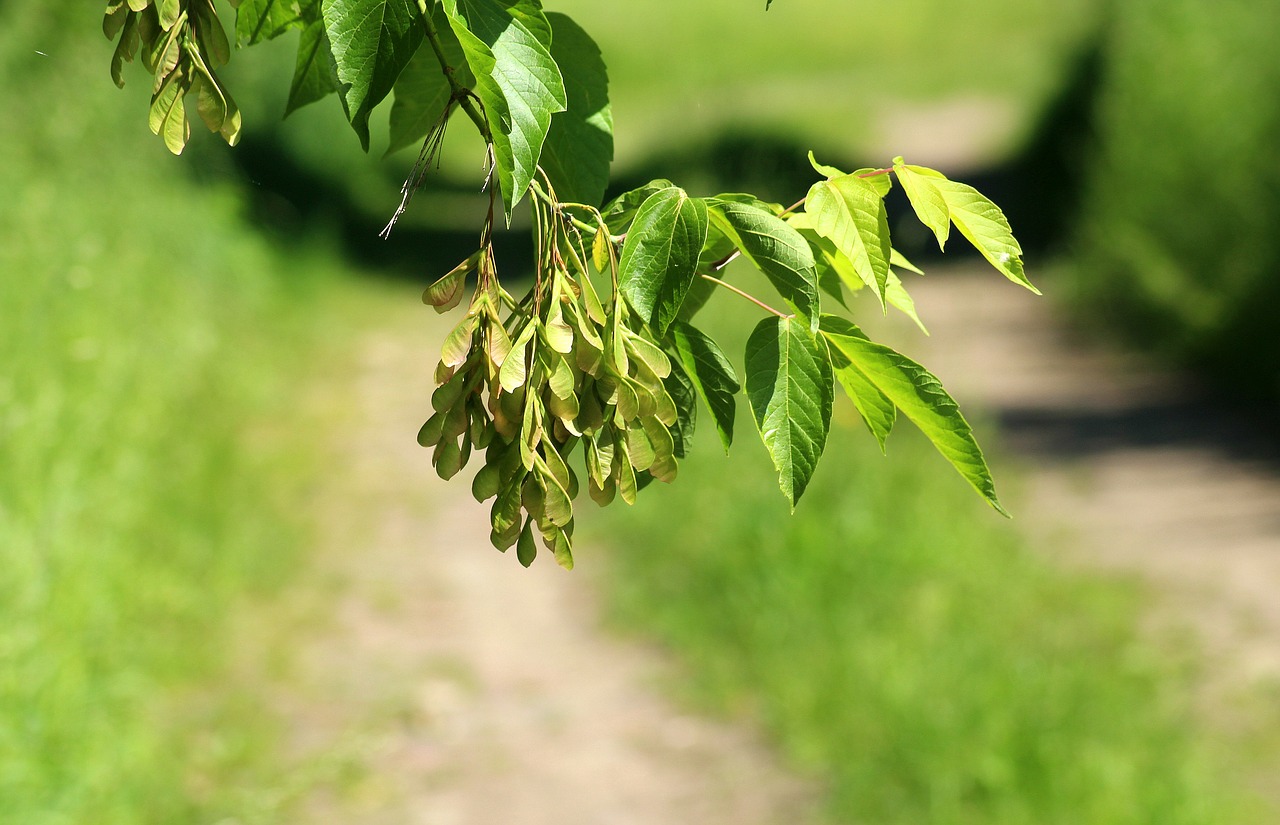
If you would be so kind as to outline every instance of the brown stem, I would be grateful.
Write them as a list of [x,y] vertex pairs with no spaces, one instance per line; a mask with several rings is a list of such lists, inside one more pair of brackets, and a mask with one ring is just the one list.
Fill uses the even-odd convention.
[[701,274],[701,277],[717,285],[725,288],[751,302],[762,309],[776,316],[785,320],[789,320],[795,318],[795,314],[789,315],[781,312],[766,304],[748,293],[721,280],[710,275],[705,274]]

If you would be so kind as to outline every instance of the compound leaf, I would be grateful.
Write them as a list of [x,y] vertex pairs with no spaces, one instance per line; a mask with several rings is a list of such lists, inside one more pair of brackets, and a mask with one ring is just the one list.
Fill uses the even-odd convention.
[[707,208],[703,200],[691,198],[679,187],[669,187],[651,194],[641,206],[627,234],[619,264],[619,287],[629,303],[661,337],[677,315],[694,278],[699,258],[708,230]]
[[1039,295],[1039,290],[1026,278],[1021,258],[1022,249],[1014,237],[1007,219],[1000,208],[970,185],[950,180],[935,170],[906,164],[900,157],[895,159],[894,169],[918,216],[935,233],[941,248],[945,243],[952,222],[992,265],[1009,279]]
[[807,486],[823,450],[829,429],[833,394],[832,368],[827,347],[796,319],[766,318],[756,326],[746,344],[746,385],[748,398],[762,438],[779,473],[780,486],[793,509]]

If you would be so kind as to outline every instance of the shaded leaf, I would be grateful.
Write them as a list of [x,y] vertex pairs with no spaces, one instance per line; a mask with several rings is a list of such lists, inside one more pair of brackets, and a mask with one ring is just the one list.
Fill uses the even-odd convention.
[[541,155],[541,164],[548,175],[559,199],[563,201],[597,205],[604,197],[614,152],[612,113],[608,95],[607,69],[597,45],[577,23],[563,13],[548,13],[547,18],[554,32],[550,52],[564,79],[567,109],[553,117]]
[[664,387],[671,398],[677,410],[677,420],[669,427],[673,443],[672,450],[675,458],[684,458],[688,453],[697,424],[697,401],[699,397],[692,380],[681,362],[677,361],[670,374],[664,381]]
[[736,396],[741,387],[733,367],[719,346],[708,336],[686,322],[680,321],[672,325],[669,334],[671,343],[680,365],[696,393],[711,414],[724,449],[727,453],[732,443],[736,411]]
[[323,19],[320,13],[321,0],[304,0],[301,17],[303,25],[299,39],[294,73],[286,106],[285,117],[304,106],[322,99],[337,90],[337,81],[330,54],[330,46]]
[[278,37],[295,28],[304,28],[306,23],[301,10],[303,4],[298,0],[241,0],[236,12],[235,37],[238,46],[252,45]]
[[[396,80],[393,89],[394,101],[391,109],[389,143],[386,153],[390,154],[410,145],[420,142],[439,121],[451,99],[452,89],[441,68],[434,50],[428,47],[420,47]],[[440,37],[442,49],[458,83],[470,88],[475,82],[458,39],[454,35],[441,8],[437,6],[434,12],[435,27]]]

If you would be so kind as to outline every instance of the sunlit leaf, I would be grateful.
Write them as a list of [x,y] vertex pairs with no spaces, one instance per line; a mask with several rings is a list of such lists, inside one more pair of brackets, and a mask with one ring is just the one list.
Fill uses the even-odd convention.
[[827,347],[796,319],[766,318],[757,325],[748,340],[746,348],[746,386],[748,398],[763,441],[779,474],[780,486],[793,509],[807,486],[825,445],[829,428],[833,396],[832,370]]
[[390,93],[397,78],[413,56],[424,36],[416,0],[322,0],[321,9],[337,79],[339,95],[348,118],[364,149],[369,149],[369,117],[374,107]]
[[889,274],[891,248],[887,215],[882,198],[874,186],[855,174],[818,182],[810,189],[806,200],[805,211],[810,216],[814,231],[831,241],[851,263],[860,280],[874,290],[883,307]]
[[452,27],[461,44],[476,81],[476,92],[483,103],[492,134],[497,175],[508,224],[515,205],[520,202],[534,177],[553,114],[566,110],[567,100],[563,79],[550,51],[551,29],[537,0],[441,0]]
[[681,188],[670,187],[651,194],[640,208],[627,234],[619,264],[619,286],[628,302],[658,334],[662,335],[677,316],[694,277],[699,257],[707,232],[707,208],[701,200],[690,198]]
[[932,442],[939,451],[976,490],[1000,513],[1008,515],[998,500],[985,458],[957,404],[932,374],[919,364],[888,347],[868,340],[856,326],[841,318],[827,315],[822,318],[822,333],[832,348],[840,353],[869,381],[896,405]]
[[728,200],[711,199],[709,213],[712,220],[737,247],[770,281],[786,301],[809,320],[815,330],[819,305],[819,289],[813,256],[808,244],[797,231],[773,213],[757,206]]

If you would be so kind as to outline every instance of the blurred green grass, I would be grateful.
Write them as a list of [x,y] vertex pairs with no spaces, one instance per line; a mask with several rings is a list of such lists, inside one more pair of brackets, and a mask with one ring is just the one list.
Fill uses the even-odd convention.
[[[1224,823],[1270,821],[1235,751],[1243,739],[1216,728],[1196,703],[1199,661],[1195,649],[1140,629],[1151,599],[1136,583],[1058,563],[1055,547],[1030,545],[1014,461],[1000,452],[994,425],[975,421],[1013,523],[995,515],[906,420],[900,421],[883,456],[843,394],[838,392],[832,435],[811,486],[792,517],[745,404],[739,405],[736,443],[726,458],[703,414],[690,460],[682,463],[676,486],[652,485],[634,508],[616,507],[587,523],[591,538],[614,549],[602,563],[613,625],[657,639],[678,656],[680,691],[699,708],[759,721],[792,763],[826,790],[831,821],[957,825]],[[741,351],[749,306],[723,295],[702,322],[732,355]],[[764,281],[740,272],[734,282],[764,295]]]
[[[950,825],[1239,823],[1265,820],[1223,761],[1222,744],[1188,705],[1194,679],[1178,655],[1138,636],[1143,599],[1132,586],[1059,566],[983,505],[917,433],[895,433],[884,458],[845,405],[813,485],[791,518],[748,420],[743,421],[730,459],[707,447],[681,467],[678,490],[655,485],[635,507],[599,517],[590,532],[615,550],[603,563],[616,625],[660,640],[679,656],[682,693],[701,708],[758,720],[793,762],[827,791],[831,821]],[[998,477],[1008,484],[1008,463],[997,460]],[[703,430],[702,447],[716,439]]]
[[318,464],[299,392],[323,370],[325,313],[320,298],[342,265],[323,251],[286,258],[243,222],[238,188],[209,175],[198,181],[145,130],[146,79],[131,71],[125,92],[116,91],[106,72],[111,49],[82,8],[8,4],[0,10],[0,75],[9,94],[0,128],[0,227],[0,541],[5,572],[0,577],[0,821],[28,825],[159,823],[252,819],[273,805],[281,768],[271,762],[272,718],[264,708],[230,684],[240,651],[230,648],[232,620],[250,601],[275,592],[297,568],[306,527],[295,508]]

